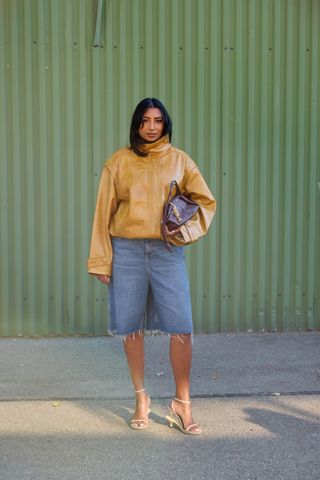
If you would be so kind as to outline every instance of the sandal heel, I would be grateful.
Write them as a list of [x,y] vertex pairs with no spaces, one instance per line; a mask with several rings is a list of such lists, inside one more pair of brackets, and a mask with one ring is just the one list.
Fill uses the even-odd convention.
[[[171,428],[175,425],[182,432],[186,434],[193,435],[199,435],[203,432],[202,431],[197,424],[192,424],[187,427],[186,429],[184,426],[183,421],[180,415],[178,415],[174,408],[173,403],[172,401],[168,406],[168,410],[170,415],[167,415],[166,418],[169,424],[170,429]],[[192,402],[178,399],[179,398],[175,398],[173,399],[181,403],[189,404]],[[196,429],[198,430],[190,430],[194,427],[198,428]]]
[[170,428],[173,428],[174,421],[173,423],[172,419],[168,416],[166,416],[166,421],[167,419]]

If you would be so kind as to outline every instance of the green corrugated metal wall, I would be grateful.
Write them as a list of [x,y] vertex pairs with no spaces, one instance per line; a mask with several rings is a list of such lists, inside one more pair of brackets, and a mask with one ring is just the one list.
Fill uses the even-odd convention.
[[106,332],[106,301],[104,287],[85,273],[96,190],[103,162],[112,151],[127,143],[130,113],[143,96],[158,96],[168,107],[174,122],[174,143],[189,152],[199,165],[218,201],[218,210],[210,235],[188,250],[188,256],[196,331],[294,330],[319,328],[320,163],[319,159],[320,1],[311,0],[0,0],[0,31],[1,273],[0,335],[99,334]]

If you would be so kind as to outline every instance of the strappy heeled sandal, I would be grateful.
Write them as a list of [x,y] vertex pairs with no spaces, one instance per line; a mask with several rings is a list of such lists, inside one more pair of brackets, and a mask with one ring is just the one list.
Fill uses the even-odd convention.
[[[175,410],[173,405],[173,401],[172,400],[170,405],[168,405],[169,415],[166,416],[167,421],[169,422],[169,426],[172,427],[175,425],[180,429],[183,433],[191,435],[200,435],[202,432],[201,428],[196,424],[190,424],[186,429],[184,426],[183,421],[180,415],[177,414]],[[192,402],[183,400],[176,398],[174,398],[175,401],[185,404],[192,404],[190,403]],[[197,430],[190,430],[195,427],[197,427]]]
[[[145,419],[138,419],[132,418],[130,422],[130,427],[135,430],[143,430],[147,428],[148,426],[149,421],[148,417]],[[140,390],[134,392],[137,393],[145,392],[147,396],[148,400],[148,405],[147,416],[150,412],[150,404],[151,402],[150,397],[144,388]]]

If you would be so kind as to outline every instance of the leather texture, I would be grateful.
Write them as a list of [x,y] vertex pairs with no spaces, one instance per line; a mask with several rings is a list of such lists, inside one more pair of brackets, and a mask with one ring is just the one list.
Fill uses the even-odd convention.
[[130,148],[123,148],[115,152],[105,163],[101,176],[93,222],[90,252],[87,264],[88,273],[95,274],[111,275],[113,254],[110,236],[126,238],[149,238],[162,239],[161,226],[163,208],[168,196],[171,180],[176,180],[182,193],[199,205],[199,210],[193,218],[181,227],[178,234],[170,238],[170,243],[179,246],[194,242],[207,232],[216,209],[216,202],[196,164],[186,153],[170,144],[168,136],[164,136],[156,142],[143,145],[143,149],[147,153],[146,157],[137,156]]
[[163,210],[162,230],[162,234],[168,248],[171,246],[168,244],[169,238],[166,234],[165,227],[170,231],[175,230],[179,228],[191,219],[197,212],[199,208],[199,205],[188,197],[181,194],[179,187],[175,179],[170,183],[170,192],[169,190],[168,198]]

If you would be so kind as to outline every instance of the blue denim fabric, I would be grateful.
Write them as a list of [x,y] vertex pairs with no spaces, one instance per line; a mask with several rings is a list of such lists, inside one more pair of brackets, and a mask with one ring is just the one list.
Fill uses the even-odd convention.
[[188,278],[183,247],[172,247],[171,252],[166,249],[164,241],[155,239],[129,239],[112,237],[113,255],[113,270],[109,290],[109,334],[124,336],[130,333],[141,331],[162,332],[170,334],[193,333],[192,314]]

